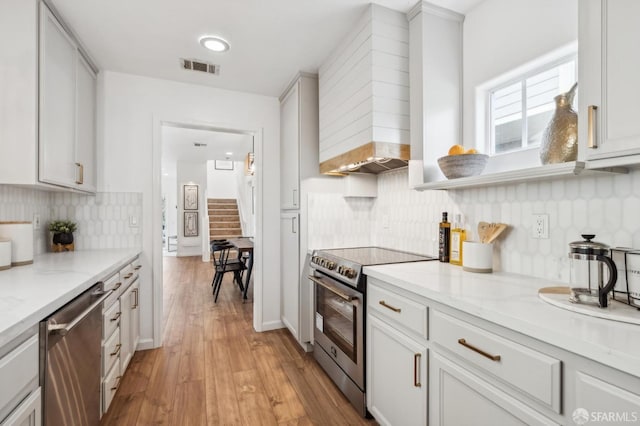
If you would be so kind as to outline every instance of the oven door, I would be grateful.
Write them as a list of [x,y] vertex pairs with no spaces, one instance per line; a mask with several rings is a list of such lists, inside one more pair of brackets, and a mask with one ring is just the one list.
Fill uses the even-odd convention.
[[320,346],[364,392],[364,297],[362,293],[316,271],[316,275],[308,277],[314,282],[315,292],[314,338],[315,344]]

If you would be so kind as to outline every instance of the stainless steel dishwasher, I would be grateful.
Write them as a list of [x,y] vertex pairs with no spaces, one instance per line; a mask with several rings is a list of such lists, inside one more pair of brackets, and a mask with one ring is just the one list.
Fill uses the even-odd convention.
[[108,297],[112,290],[107,292],[103,291],[103,283],[99,282],[40,323],[40,362],[41,370],[40,379],[43,392],[43,417],[45,426],[66,425],[98,425],[100,420],[101,335],[102,325],[102,302]]

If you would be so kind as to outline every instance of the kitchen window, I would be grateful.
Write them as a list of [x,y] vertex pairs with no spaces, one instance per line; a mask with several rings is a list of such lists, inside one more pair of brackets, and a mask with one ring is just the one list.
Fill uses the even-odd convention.
[[490,133],[488,150],[492,155],[524,150],[540,146],[542,135],[555,109],[554,97],[560,93],[568,91],[577,79],[577,55],[571,55],[542,66],[499,84],[487,90],[488,104],[488,129]]

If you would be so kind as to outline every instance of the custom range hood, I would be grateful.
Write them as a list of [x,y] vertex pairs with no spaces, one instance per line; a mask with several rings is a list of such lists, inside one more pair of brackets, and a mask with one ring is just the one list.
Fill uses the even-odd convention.
[[410,155],[409,120],[409,25],[405,14],[371,3],[350,33],[345,36],[329,58],[319,68],[319,148],[320,172],[325,174],[376,173],[407,166]]

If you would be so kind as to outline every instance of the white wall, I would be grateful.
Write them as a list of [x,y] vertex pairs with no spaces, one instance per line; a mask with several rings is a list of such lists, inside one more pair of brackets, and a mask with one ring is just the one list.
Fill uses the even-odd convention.
[[237,186],[235,177],[235,173],[238,167],[242,167],[243,162],[234,162],[234,170],[219,170],[215,169],[215,161],[207,161],[207,197],[210,198],[233,199],[237,199]]
[[475,128],[475,88],[480,85],[536,58],[575,41],[577,37],[577,14],[578,0],[485,0],[472,9],[465,17],[463,29],[463,144],[468,147],[477,146],[484,151],[484,141],[476,141]]
[[[141,278],[141,330],[144,347],[150,345],[153,337],[158,344],[160,336],[153,336],[154,310],[152,300],[161,301],[161,278],[152,276],[152,270],[161,270],[161,244],[154,248],[154,233],[160,235],[161,229],[153,229],[151,218],[157,215],[160,224],[160,207],[153,206],[154,181],[158,186],[160,177],[153,174],[154,158],[159,160],[160,140],[154,140],[154,126],[157,120],[206,124],[222,128],[242,129],[261,132],[264,150],[258,145],[256,151],[256,169],[262,178],[257,207],[257,213],[263,229],[261,237],[271,245],[279,246],[279,105],[277,98],[254,95],[106,71],[102,73],[99,82],[100,103],[99,108],[99,143],[98,152],[104,164],[98,169],[100,191],[143,192],[143,216],[150,219],[143,221],[142,261],[144,266]],[[262,307],[262,316],[254,318],[254,326],[264,329],[280,327],[279,260],[277,250],[256,250],[254,303]],[[256,239],[257,248],[263,242]]]
[[[176,256],[202,256],[203,238],[208,241],[209,239],[208,229],[202,229],[201,223],[203,216],[207,214],[207,210],[205,192],[207,189],[207,166],[205,161],[197,163],[187,162],[178,162],[176,170],[177,172],[177,194],[178,204],[177,227],[178,243]],[[184,232],[184,185],[198,185],[198,237],[185,237]]]
[[165,199],[166,206],[165,217],[165,237],[176,235],[178,234],[177,219],[178,205],[177,190],[177,182],[175,173],[173,173],[162,177],[162,192]]
[[242,166],[239,168],[237,167],[235,171],[235,179],[238,191],[238,195],[237,200],[243,236],[255,236],[255,177],[245,175],[244,168],[244,163],[239,162],[236,166]]

